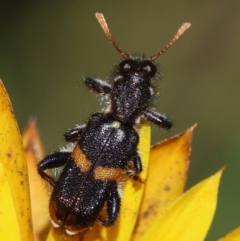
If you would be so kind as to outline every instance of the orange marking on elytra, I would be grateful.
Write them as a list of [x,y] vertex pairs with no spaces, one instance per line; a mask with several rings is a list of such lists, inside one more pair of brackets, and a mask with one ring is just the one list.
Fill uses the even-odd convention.
[[82,151],[79,145],[77,145],[73,151],[71,155],[72,159],[74,160],[76,164],[83,173],[89,171],[92,166],[92,162],[89,161],[86,156]]
[[121,177],[121,175],[123,172],[121,168],[114,168],[98,166],[94,170],[94,179],[98,180],[102,180],[104,181],[106,180],[111,181],[115,181]]

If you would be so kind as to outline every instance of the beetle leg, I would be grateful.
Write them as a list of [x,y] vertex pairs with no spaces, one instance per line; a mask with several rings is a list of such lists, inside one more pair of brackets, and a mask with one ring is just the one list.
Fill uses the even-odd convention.
[[86,127],[85,123],[84,125],[79,126],[75,128],[68,130],[64,135],[66,141],[69,142],[75,142],[79,140],[83,134],[86,128]]
[[135,153],[131,159],[128,163],[125,170],[126,170],[127,175],[132,178],[137,179],[138,179],[138,174],[141,173],[142,169],[142,165],[141,158],[138,152],[136,150]]
[[111,85],[110,85],[103,81],[99,79],[87,78],[83,81],[85,81],[85,84],[88,88],[97,93],[106,95],[110,94],[110,93],[112,89]]
[[163,115],[159,113],[149,110],[145,110],[143,113],[143,117],[147,119],[147,120],[160,127],[167,130],[170,129],[171,129],[172,125],[171,121],[169,120]]
[[120,209],[120,197],[117,188],[117,186],[111,193],[108,200],[107,201],[107,217],[105,221],[101,221],[101,222],[104,226],[108,227],[114,224],[118,216]]
[[136,150],[136,152],[132,159],[134,170],[136,174],[137,174],[141,173],[142,169],[142,165],[141,158],[138,152]]
[[126,172],[128,176],[136,181],[138,181],[142,183],[146,183],[145,182],[138,174],[140,174],[142,171],[142,164],[141,157],[139,153],[139,152],[136,151],[135,155],[133,157],[127,166]]
[[69,152],[57,152],[50,155],[46,156],[43,160],[38,163],[38,172],[41,177],[52,186],[54,187],[56,182],[55,182],[54,178],[44,172],[47,169],[55,168],[63,166],[67,161],[71,153]]

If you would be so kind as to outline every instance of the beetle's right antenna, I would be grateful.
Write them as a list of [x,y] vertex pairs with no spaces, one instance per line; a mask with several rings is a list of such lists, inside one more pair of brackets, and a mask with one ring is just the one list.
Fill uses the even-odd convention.
[[179,38],[189,27],[190,29],[191,23],[184,23],[179,29],[175,35],[165,47],[159,52],[155,55],[149,58],[149,59],[151,62],[155,61],[158,57],[168,50]]
[[130,58],[128,54],[124,53],[117,44],[113,38],[110,32],[105,19],[103,14],[101,13],[96,13],[95,15],[103,30],[106,35],[110,41],[116,49],[122,56],[124,59],[128,59]]

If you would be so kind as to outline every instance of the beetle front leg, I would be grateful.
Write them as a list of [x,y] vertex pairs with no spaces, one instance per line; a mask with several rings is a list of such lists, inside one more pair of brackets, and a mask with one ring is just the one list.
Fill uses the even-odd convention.
[[99,79],[87,78],[83,81],[85,81],[85,84],[88,88],[97,93],[106,95],[110,94],[110,93],[112,89],[111,85],[110,85],[103,81]]
[[53,178],[44,172],[46,169],[50,169],[60,167],[66,164],[67,160],[70,156],[70,152],[56,152],[52,154],[47,156],[41,161],[40,161],[37,166],[39,168],[37,169],[40,176],[47,182],[52,186],[54,187],[56,182],[55,181]]

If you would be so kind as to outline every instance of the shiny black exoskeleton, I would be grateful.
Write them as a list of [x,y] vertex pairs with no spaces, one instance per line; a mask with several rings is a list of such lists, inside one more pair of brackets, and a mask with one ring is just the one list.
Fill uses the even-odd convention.
[[[183,25],[168,45],[156,55],[149,58],[130,56],[122,52],[113,39],[102,14],[97,13],[96,16],[108,38],[125,59],[120,63],[115,72],[115,76],[111,85],[99,79],[85,78],[85,85],[93,91],[103,95],[109,104],[106,109],[101,112],[93,114],[89,119],[86,124],[68,131],[65,135],[66,141],[73,143],[72,148],[68,150],[53,153],[44,158],[38,165],[38,171],[41,177],[53,186],[53,190],[50,201],[49,208],[52,222],[55,227],[63,227],[70,236],[87,229],[97,220],[106,226],[113,225],[118,216],[120,209],[120,183],[125,181],[127,175],[131,176],[135,176],[142,171],[142,165],[140,155],[137,149],[139,138],[137,130],[140,124],[140,119],[143,118],[165,129],[170,129],[173,124],[162,115],[149,109],[151,99],[154,95],[154,91],[152,87],[152,81],[157,78],[157,70],[153,61],[170,47],[189,26]],[[56,168],[64,166],[62,173],[57,181],[45,172],[46,169]],[[107,211],[102,212],[105,206]]]
[[[142,169],[140,157],[136,150],[139,138],[137,132],[131,127],[122,124],[109,115],[101,113],[95,113],[90,118],[86,126],[75,129],[68,132],[68,141],[79,139],[73,150],[69,151],[55,153],[44,158],[38,165],[38,169],[41,176],[54,186],[53,192],[50,201],[50,213],[54,227],[64,227],[69,234],[72,234],[84,230],[93,224],[98,217],[105,203],[107,204],[107,216],[105,220],[100,220],[105,226],[109,226],[114,223],[119,212],[120,204],[120,197],[118,187],[118,182],[122,180],[123,172],[131,159],[136,173],[140,173]],[[43,171],[46,169],[64,165],[66,164],[57,183]]]

